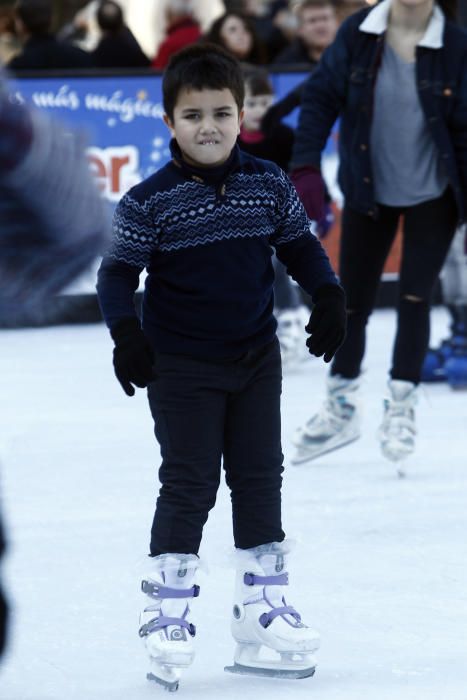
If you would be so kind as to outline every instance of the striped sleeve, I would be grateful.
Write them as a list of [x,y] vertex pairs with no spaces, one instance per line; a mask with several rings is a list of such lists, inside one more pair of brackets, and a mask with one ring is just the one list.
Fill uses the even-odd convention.
[[275,182],[276,186],[276,214],[277,218],[275,234],[271,237],[271,244],[275,246],[291,242],[304,235],[312,235],[311,223],[301,202],[292,183],[283,171],[278,168]]
[[116,261],[125,263],[143,269],[149,264],[150,258],[157,246],[160,230],[155,221],[154,212],[150,200],[142,203],[135,199],[131,190],[121,200],[116,208],[113,220],[113,241],[107,256]]

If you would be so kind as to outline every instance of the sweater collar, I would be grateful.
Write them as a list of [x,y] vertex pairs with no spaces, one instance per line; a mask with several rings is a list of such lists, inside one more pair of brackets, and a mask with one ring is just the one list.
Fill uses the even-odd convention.
[[[392,0],[383,0],[369,12],[364,20],[359,26],[359,30],[366,33],[382,35],[387,29],[389,14]],[[445,17],[439,6],[435,3],[432,15],[424,35],[417,45],[422,47],[434,49],[439,49],[443,47],[443,37],[445,22]]]
[[233,148],[227,160],[223,163],[217,166],[203,168],[192,165],[185,161],[179,146],[176,140],[172,139],[170,142],[170,148],[173,164],[182,171],[185,177],[203,184],[216,185],[225,181],[232,172],[240,167],[240,150],[237,144]]

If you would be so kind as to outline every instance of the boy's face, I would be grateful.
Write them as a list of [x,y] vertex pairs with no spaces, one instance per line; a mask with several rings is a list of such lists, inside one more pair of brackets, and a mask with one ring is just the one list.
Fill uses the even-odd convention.
[[270,94],[254,95],[247,89],[245,94],[245,98],[243,122],[243,127],[245,130],[250,132],[259,131],[261,127],[261,121],[268,110],[273,103],[274,99],[273,95]]
[[231,91],[227,88],[220,90],[209,89],[197,90],[185,88],[179,92],[172,120],[164,114],[164,120],[178,144],[186,161],[194,165],[207,167],[220,165],[227,160],[235,144],[240,127],[243,112],[239,113],[237,105]]

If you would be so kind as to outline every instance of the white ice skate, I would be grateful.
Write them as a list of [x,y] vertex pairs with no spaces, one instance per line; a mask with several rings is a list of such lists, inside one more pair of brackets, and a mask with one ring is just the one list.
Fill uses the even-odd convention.
[[285,372],[296,370],[304,360],[310,358],[306,344],[306,336],[305,327],[309,320],[310,312],[305,306],[301,306],[295,309],[288,309],[277,313],[277,320],[278,324],[277,331],[281,351],[282,367]]
[[148,680],[157,682],[171,692],[178,690],[181,671],[192,663],[194,656],[193,640],[196,632],[195,627],[190,620],[190,601],[199,595],[199,586],[192,584],[200,561],[196,555],[176,554],[163,554],[150,560],[149,572],[143,579],[141,585],[143,593],[151,599],[151,604],[144,608],[140,616],[140,624],[139,635],[143,640],[151,661],[151,670],[147,675]]
[[288,574],[286,570],[286,562],[290,547],[287,542],[266,544],[249,550],[236,550],[237,564],[237,573],[235,599],[231,627],[232,634],[237,643],[233,666],[224,667],[227,672],[285,678],[305,678],[313,675],[316,667],[316,661],[313,655],[320,645],[319,634],[301,622],[301,616],[285,600],[284,589],[288,584]]
[[305,425],[296,431],[293,442],[297,448],[296,452],[291,462],[296,465],[312,460],[328,452],[332,451],[356,440],[360,437],[360,413],[356,398],[357,391],[360,387],[360,379],[347,379],[337,375],[327,377],[327,397],[321,410],[309,419]]
[[383,421],[378,431],[378,435],[383,455],[388,459],[397,463],[398,473],[401,477],[405,475],[404,467],[399,463],[414,452],[415,446],[416,427],[415,422],[416,385],[410,382],[401,380],[390,380],[388,384],[390,396],[384,400],[384,414]]

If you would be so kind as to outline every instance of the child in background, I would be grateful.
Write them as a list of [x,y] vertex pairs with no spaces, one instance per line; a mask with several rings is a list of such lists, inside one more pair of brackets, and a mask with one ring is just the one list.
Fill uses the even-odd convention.
[[262,130],[261,125],[264,117],[274,102],[275,98],[272,82],[266,69],[252,67],[244,68],[245,99],[243,120],[238,141],[241,149],[256,157],[275,162],[282,169],[287,172],[292,153],[294,140],[294,133],[292,129],[279,121],[274,123],[267,132]]
[[[287,172],[293,149],[294,133],[292,129],[279,121],[275,122],[265,131],[261,127],[264,116],[273,104],[275,97],[272,83],[267,71],[262,68],[249,67],[244,69],[245,98],[243,119],[238,140],[239,148],[258,158],[272,161]],[[273,261],[275,276],[274,291],[275,313],[278,323],[277,333],[280,345],[283,370],[295,369],[308,355],[305,344],[306,337],[305,326],[309,317],[309,310],[303,303],[299,288],[293,284],[283,264],[274,256]]]
[[[114,342],[114,371],[125,392],[132,397],[135,386],[146,387],[161,453],[160,488],[151,532],[150,557],[141,590],[147,596],[139,631],[153,665],[149,677],[170,690],[177,690],[180,671],[193,661],[195,628],[191,620],[190,601],[200,593],[194,579],[199,565],[198,553],[204,525],[218,493],[222,463],[231,494],[237,582],[231,627],[237,646],[233,671],[298,678],[313,675],[315,664],[313,653],[319,646],[318,633],[301,623],[299,614],[284,601],[290,547],[281,525],[282,454],[280,420],[281,364],[273,308],[271,248],[314,300],[307,343],[311,353],[329,362],[344,338],[346,321],[345,297],[318,239],[310,233],[310,222],[291,182],[275,164],[244,154],[236,144],[243,112],[244,86],[239,62],[218,46],[194,44],[173,56],[163,78],[164,119],[172,135],[172,161],[127,193],[117,207],[114,222],[114,243],[99,269],[98,294],[103,314]],[[141,323],[135,311],[134,297],[142,270],[147,269]]]

